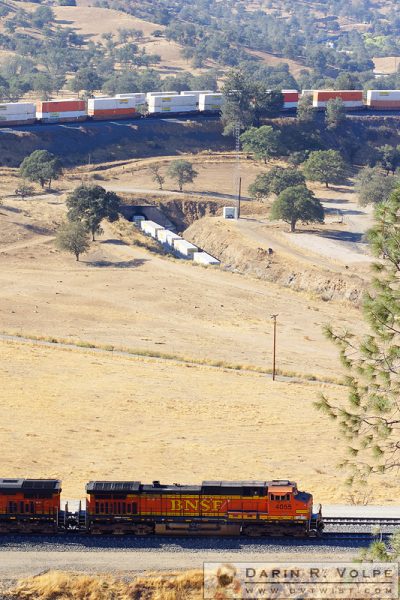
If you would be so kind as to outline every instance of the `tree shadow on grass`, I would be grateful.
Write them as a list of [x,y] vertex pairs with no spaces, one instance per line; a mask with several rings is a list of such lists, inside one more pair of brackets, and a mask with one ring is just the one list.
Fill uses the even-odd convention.
[[[1,209],[9,212],[16,213],[21,213],[22,211],[22,209],[20,208],[13,207],[6,205],[1,205]],[[3,212],[2,214],[4,214]]]
[[141,266],[149,260],[147,259],[133,259],[126,261],[119,261],[115,262],[106,260],[88,261],[83,261],[89,266],[99,268],[119,268],[123,269],[130,268],[136,268]]
[[346,231],[332,230],[328,229],[322,230],[312,230],[302,229],[295,232],[296,233],[304,233],[311,234],[316,236],[330,239],[343,242],[360,243],[365,243],[365,234],[363,233]]
[[54,231],[46,227],[41,226],[32,224],[22,224],[22,228],[23,227],[27,230],[33,233],[41,235],[53,235]]

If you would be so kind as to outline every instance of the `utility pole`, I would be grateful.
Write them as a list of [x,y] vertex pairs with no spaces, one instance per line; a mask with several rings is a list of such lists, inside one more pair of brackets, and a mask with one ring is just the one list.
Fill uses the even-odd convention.
[[241,123],[238,119],[235,124],[234,132],[235,134],[235,143],[236,157],[235,180],[235,184],[237,199],[237,218],[240,219],[240,212],[241,190],[240,163],[240,143],[241,127]]
[[277,320],[278,314],[274,314],[270,316],[273,320],[273,359],[272,376],[272,380],[275,381],[276,377],[276,340],[277,324]]
[[241,189],[242,179],[243,178],[239,177],[239,181],[238,196],[238,219],[240,219],[241,207]]

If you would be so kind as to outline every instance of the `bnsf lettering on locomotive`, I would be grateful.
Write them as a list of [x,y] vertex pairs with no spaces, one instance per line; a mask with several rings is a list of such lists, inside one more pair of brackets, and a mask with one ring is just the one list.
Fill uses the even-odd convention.
[[194,512],[198,511],[209,512],[218,512],[221,508],[224,503],[224,500],[221,500],[212,498],[194,499],[189,499],[184,498],[180,499],[170,499],[170,508],[171,512],[183,511],[184,512]]

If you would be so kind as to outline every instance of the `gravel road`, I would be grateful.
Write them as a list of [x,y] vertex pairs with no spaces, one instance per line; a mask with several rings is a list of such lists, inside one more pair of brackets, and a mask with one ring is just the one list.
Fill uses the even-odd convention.
[[3,536],[0,548],[0,579],[7,579],[32,574],[36,574],[49,569],[59,569],[89,572],[117,572],[201,568],[204,561],[222,560],[227,561],[281,560],[294,559],[330,560],[335,559],[350,560],[357,555],[360,549],[370,543],[368,538],[351,538],[344,535],[342,539],[330,536],[317,540],[296,540],[288,538],[274,538],[270,540],[207,537],[203,538],[184,538],[158,537],[146,538],[102,536],[91,537],[73,534],[66,536]]

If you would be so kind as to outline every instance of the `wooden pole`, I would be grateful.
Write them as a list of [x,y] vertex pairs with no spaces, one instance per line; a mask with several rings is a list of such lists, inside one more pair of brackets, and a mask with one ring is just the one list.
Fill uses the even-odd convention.
[[273,320],[273,359],[272,376],[272,380],[275,381],[276,377],[276,344],[277,324],[277,314],[273,315],[270,316]]

